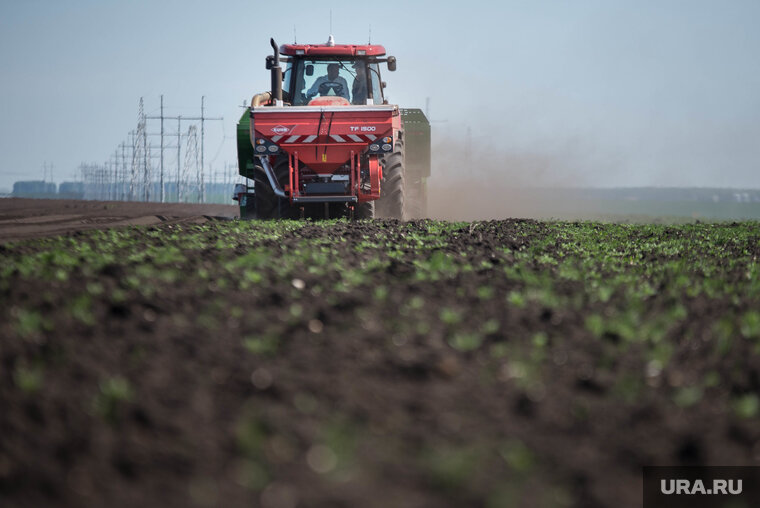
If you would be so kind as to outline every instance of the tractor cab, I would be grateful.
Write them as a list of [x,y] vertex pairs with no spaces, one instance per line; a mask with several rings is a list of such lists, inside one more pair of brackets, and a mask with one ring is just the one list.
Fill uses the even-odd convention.
[[[270,38],[273,54],[267,57],[266,65],[271,75],[271,89],[253,96],[249,107],[238,123],[238,150],[239,172],[247,181],[235,189],[234,196],[240,202],[242,218],[346,217],[344,216],[405,218],[404,194],[408,192],[419,203],[424,203],[425,179],[429,174],[430,135],[429,124],[420,110],[400,108],[387,102],[380,72],[381,64],[387,64],[388,70],[396,71],[396,58],[385,55],[385,47],[377,45],[336,45],[331,36],[326,44],[278,45]],[[409,216],[420,217],[425,206],[419,205],[417,212],[410,208]],[[410,164],[407,172],[407,156]]]
[[[281,60],[287,63],[282,78],[283,101],[293,106],[317,105],[322,106],[387,104],[380,72],[380,63],[387,62],[389,70],[395,70],[395,57],[384,58],[385,47],[377,45],[335,45],[331,38],[325,45],[308,45],[288,44],[280,47]],[[267,67],[271,68],[274,64],[269,60]]]

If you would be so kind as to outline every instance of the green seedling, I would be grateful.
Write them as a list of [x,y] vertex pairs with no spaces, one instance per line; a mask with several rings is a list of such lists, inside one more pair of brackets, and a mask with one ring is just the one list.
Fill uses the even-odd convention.
[[13,380],[16,386],[22,391],[28,394],[33,394],[39,392],[43,385],[44,378],[43,374],[43,370],[41,366],[37,366],[29,367],[20,362],[17,362],[13,374]]
[[743,419],[756,418],[760,413],[760,399],[756,393],[749,393],[738,398],[733,401],[733,408],[736,415]]
[[99,385],[99,390],[93,403],[93,407],[96,413],[109,423],[114,424],[118,423],[119,417],[119,411],[122,406],[134,399],[134,391],[128,380],[122,377],[113,377],[102,381]]
[[265,335],[261,336],[253,336],[245,338],[243,342],[244,347],[250,352],[254,354],[268,355],[275,354],[278,350],[280,346],[280,341],[278,336],[274,335]]

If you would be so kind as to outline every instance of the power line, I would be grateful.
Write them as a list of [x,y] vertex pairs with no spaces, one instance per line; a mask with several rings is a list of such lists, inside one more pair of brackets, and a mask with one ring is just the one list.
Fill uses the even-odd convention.
[[[205,152],[205,121],[223,121],[223,117],[209,117],[205,116],[205,96],[201,96],[201,113],[200,117],[189,117],[180,115],[176,116],[165,116],[163,108],[163,94],[161,97],[161,112],[160,116],[149,116],[145,119],[161,120],[161,148],[160,146],[161,159],[163,162],[164,141],[164,133],[163,124],[164,120],[177,120],[177,128],[176,135],[178,139],[177,144],[177,179],[176,183],[178,200],[181,199],[179,195],[179,190],[181,183],[181,139],[182,135],[181,124],[182,120],[189,121],[200,121],[201,126],[200,155],[200,176],[199,174],[201,200],[205,200],[205,189],[203,183]],[[162,161],[161,166],[161,186],[163,189],[164,174]]]
[[[220,189],[216,187],[218,175],[209,171],[207,183],[205,176],[205,122],[210,121],[223,121],[223,117],[206,116],[205,96],[201,96],[200,116],[170,116],[165,114],[164,98],[161,94],[158,116],[146,114],[144,98],[139,99],[136,129],[129,132],[127,140],[119,144],[109,159],[104,164],[82,163],[78,171],[82,178],[83,198],[88,199],[126,199],[132,201],[149,201],[158,199],[161,203],[167,201],[167,187],[165,150],[177,148],[177,176],[172,195],[177,200],[196,200],[204,203],[207,199],[207,184],[212,186],[215,199],[220,195]],[[43,164],[43,180],[52,179],[52,164]],[[176,132],[167,132],[165,122],[173,120],[177,122]],[[149,132],[149,122],[159,120],[159,133]],[[154,146],[148,139],[152,136],[160,137],[157,153]],[[176,144],[166,142],[166,136],[178,138]],[[155,159],[158,159],[158,175],[154,174]],[[183,141],[186,146],[184,165],[182,157]],[[195,122],[186,127],[183,122]],[[222,145],[228,137],[223,136]],[[158,182],[153,180],[158,176]]]

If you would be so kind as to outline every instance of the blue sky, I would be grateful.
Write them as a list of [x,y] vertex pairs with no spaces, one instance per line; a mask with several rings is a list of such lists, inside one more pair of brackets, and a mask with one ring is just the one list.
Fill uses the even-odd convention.
[[[404,107],[423,107],[429,96],[436,140],[436,161],[443,169],[470,127],[474,152],[490,154],[492,160],[525,155],[552,161],[553,168],[541,183],[566,182],[604,186],[660,185],[760,187],[760,30],[760,2],[685,0],[621,2],[611,1],[482,1],[290,2],[290,13],[273,12],[269,3],[248,1],[208,1],[6,0],[0,6],[0,188],[9,188],[15,180],[41,178],[43,161],[54,163],[56,180],[72,179],[80,162],[104,162],[135,127],[139,97],[145,98],[147,112],[156,114],[162,93],[168,115],[198,115],[201,95],[205,95],[208,115],[225,117],[225,121],[208,123],[205,163],[218,169],[235,160],[234,129],[243,101],[268,88],[269,77],[263,66],[271,35],[280,43],[292,42],[295,26],[299,42],[324,42],[331,28],[337,42],[367,42],[371,24],[372,42],[382,44],[398,59],[398,72],[385,74],[390,100]],[[511,170],[490,164],[485,173]]]

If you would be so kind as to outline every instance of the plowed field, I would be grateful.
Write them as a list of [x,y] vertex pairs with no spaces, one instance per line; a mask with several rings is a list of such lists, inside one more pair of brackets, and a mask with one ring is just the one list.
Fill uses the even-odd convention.
[[669,225],[631,225],[513,220],[483,222],[397,221],[254,222],[222,221],[200,213],[204,220],[91,229],[0,244],[0,506],[148,506],[377,507],[640,506],[642,465],[760,465],[760,232],[757,223]]

